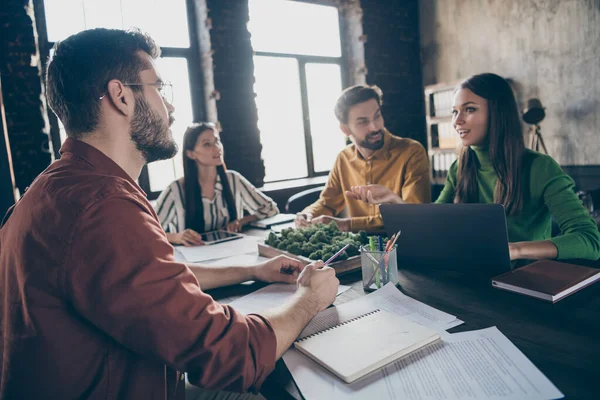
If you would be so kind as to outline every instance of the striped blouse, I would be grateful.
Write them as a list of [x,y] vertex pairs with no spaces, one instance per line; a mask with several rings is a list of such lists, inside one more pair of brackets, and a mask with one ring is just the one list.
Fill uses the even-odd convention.
[[[238,219],[240,219],[245,215],[255,215],[260,219],[270,217],[279,213],[276,203],[270,198],[262,193],[237,171],[226,170],[227,176],[235,203]],[[156,210],[162,226],[166,233],[177,233],[185,230],[185,212],[184,203],[185,199],[182,181],[176,180],[169,185],[161,194],[156,202]],[[204,231],[210,231],[225,228],[230,219],[229,213],[223,193],[223,187],[219,176],[217,174],[217,181],[215,187],[215,194],[213,200],[202,198],[203,204],[205,227]]]

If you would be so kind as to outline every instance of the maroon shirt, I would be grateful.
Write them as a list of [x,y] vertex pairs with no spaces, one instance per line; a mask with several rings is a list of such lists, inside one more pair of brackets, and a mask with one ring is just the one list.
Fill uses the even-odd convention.
[[186,265],[174,261],[173,251],[144,192],[119,166],[97,149],[77,140],[67,139],[61,150],[62,156],[37,178],[15,207],[12,214],[0,231],[0,399],[18,398],[161,399],[179,397],[183,386],[176,371],[188,371],[190,381],[201,387],[234,391],[257,390],[275,365],[276,341],[274,331],[267,320],[257,315],[245,316],[217,303],[201,290],[195,277]]

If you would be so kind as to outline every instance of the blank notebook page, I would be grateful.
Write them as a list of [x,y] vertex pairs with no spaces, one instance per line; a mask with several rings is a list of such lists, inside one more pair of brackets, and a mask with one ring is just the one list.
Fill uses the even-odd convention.
[[351,382],[379,368],[440,338],[439,334],[435,331],[405,319],[395,314],[378,309],[371,312],[307,337],[298,339],[295,343],[296,348],[346,382]]

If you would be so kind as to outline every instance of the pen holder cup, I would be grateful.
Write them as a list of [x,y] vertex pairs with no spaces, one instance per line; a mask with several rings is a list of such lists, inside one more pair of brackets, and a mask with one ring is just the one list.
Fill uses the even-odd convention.
[[396,244],[389,252],[373,250],[369,250],[369,246],[364,246],[360,247],[363,287],[365,291],[373,291],[378,289],[390,282],[397,286],[398,282],[398,276],[397,257]]

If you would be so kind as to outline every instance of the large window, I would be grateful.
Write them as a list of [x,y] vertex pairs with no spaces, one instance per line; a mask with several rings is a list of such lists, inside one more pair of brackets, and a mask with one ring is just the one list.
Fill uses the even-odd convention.
[[[38,23],[40,38],[46,43],[40,43],[43,52],[47,52],[55,42],[86,29],[99,27],[125,29],[136,27],[150,34],[161,47],[162,55],[157,64],[163,80],[173,83],[175,114],[176,120],[172,127],[173,136],[181,149],[185,127],[195,119],[202,118],[202,107],[198,104],[193,105],[192,99],[202,99],[200,88],[190,85],[190,74],[198,73],[197,68],[200,63],[192,48],[189,21],[193,24],[194,19],[187,18],[194,1],[186,0],[45,0],[39,3],[36,10],[44,15],[42,24]],[[145,167],[139,180],[141,187],[148,193],[150,198],[155,198],[173,180],[183,175],[181,157],[180,153],[172,159],[152,163]],[[52,128],[55,144],[64,142],[65,136],[61,123],[52,119]]]
[[260,132],[267,182],[323,175],[330,170],[339,151],[345,146],[346,142],[333,113],[335,102],[342,89],[340,29],[338,11],[335,7],[283,0],[249,0],[250,19],[248,25],[255,54],[254,58],[256,103],[258,112],[258,125]]

